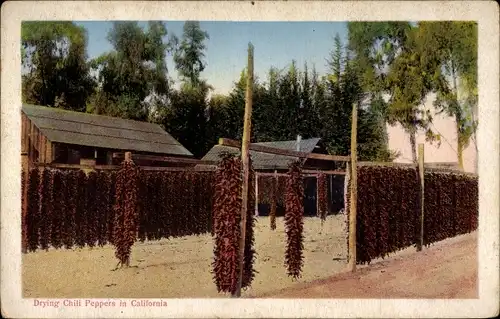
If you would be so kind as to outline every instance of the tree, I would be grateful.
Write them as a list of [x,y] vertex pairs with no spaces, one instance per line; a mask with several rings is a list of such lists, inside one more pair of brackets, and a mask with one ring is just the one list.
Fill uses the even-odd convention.
[[430,127],[432,120],[429,110],[422,109],[422,105],[431,89],[426,83],[424,73],[417,53],[408,51],[400,54],[392,65],[388,76],[387,81],[391,93],[387,118],[390,124],[399,123],[405,131],[409,134],[412,153],[412,160],[417,164],[416,135],[419,130],[424,130],[426,133],[427,140],[432,141],[437,138],[432,131]]
[[205,57],[204,52],[206,48],[204,41],[209,38],[208,33],[202,30],[198,21],[188,21],[184,23],[183,32],[183,37],[179,47],[174,56],[174,61],[177,69],[183,80],[189,80],[192,86],[196,86],[199,82],[199,77],[202,71],[205,69],[206,65],[203,59]]
[[160,112],[161,106],[167,103],[171,92],[171,81],[168,75],[168,70],[166,62],[167,53],[172,53],[177,44],[177,36],[172,35],[165,44],[164,39],[168,36],[168,32],[164,23],[153,21],[148,23],[149,29],[146,35],[145,54],[154,64],[154,70],[152,73],[152,82],[150,86],[151,94],[149,102],[150,108],[150,121],[158,120],[161,116]]
[[301,123],[300,109],[301,107],[301,101],[299,73],[294,60],[288,67],[288,71],[280,77],[278,84],[277,91],[278,100],[276,113],[273,118],[280,118],[280,123],[275,131],[274,138],[276,140],[294,140],[299,133],[300,135]]
[[208,142],[209,147],[217,142],[219,138],[226,137],[231,137],[228,134],[227,129],[230,124],[228,112],[228,96],[219,94],[212,95],[208,104],[207,130]]
[[22,66],[27,69],[27,73],[22,76],[23,101],[34,104],[70,109],[83,112],[88,97],[92,94],[95,87],[95,83],[90,75],[86,52],[87,38],[86,30],[70,22],[23,22],[21,30],[22,46]]
[[212,145],[209,145],[210,140],[209,131],[209,126],[207,122],[207,99],[208,93],[212,88],[204,82],[200,82],[197,86],[193,86],[189,83],[184,83],[180,90],[172,92],[171,101],[164,122],[165,128],[183,145],[192,152],[194,156],[199,158],[205,154]]
[[310,79],[307,63],[304,66],[304,70],[301,82],[301,109],[302,114],[301,119],[301,127],[300,131],[303,136],[307,138],[317,137],[316,133],[317,129],[316,128],[318,124],[319,118],[315,108],[313,104],[313,86]]
[[281,104],[278,90],[280,85],[281,77],[281,73],[276,67],[271,67],[268,72],[268,83],[264,87],[264,93],[262,97],[262,118],[259,120],[265,122],[264,126],[255,140],[264,142],[269,141],[278,140],[281,135],[282,137],[283,126],[279,121],[277,124],[276,118],[281,118],[283,110]]
[[445,21],[447,22],[422,22],[418,24],[419,34],[418,39],[423,59],[426,64],[427,70],[431,74],[437,96],[434,105],[439,113],[444,113],[454,118],[457,132],[457,154],[459,166],[463,169],[463,150],[469,145],[470,141],[474,137],[477,125],[477,23],[471,22]]
[[[173,37],[167,42],[163,42],[167,34],[166,26],[161,22],[150,22],[147,33],[136,22],[128,21],[126,22],[115,22],[108,35],[108,39],[113,46],[114,50],[103,55],[92,61],[93,67],[99,71],[99,82],[100,88],[88,106],[88,111],[100,114],[104,114],[143,121],[148,119],[152,112],[156,112],[158,103],[166,103],[170,93],[170,87],[165,60],[166,52],[171,52],[177,38]],[[149,102],[145,100],[149,97]]]
[[[422,61],[417,38],[417,29],[407,22],[354,22],[348,24],[349,36],[349,47],[355,52],[357,61],[362,70],[363,87],[364,91],[369,93],[369,97],[378,111],[388,123],[393,125],[399,123],[410,136],[413,162],[417,162],[416,145],[416,135],[419,130],[425,131],[427,140],[431,142],[440,138],[429,128],[432,121],[430,113],[422,109],[422,105],[428,93],[433,90],[429,74],[425,72],[426,66]],[[386,104],[384,97],[385,93],[389,96],[389,100]]]
[[358,106],[358,139],[359,157],[363,160],[372,160],[389,161],[393,159],[392,153],[388,150],[385,135],[385,121],[380,122],[380,114],[377,108],[373,108],[374,102],[370,98],[370,92],[366,92],[363,86],[363,70],[360,66],[360,61],[354,58],[350,49],[343,46],[339,36],[336,36],[334,47],[327,62],[330,68],[329,73],[325,79],[327,86],[326,102],[321,110],[320,117],[323,124],[321,136],[325,139],[329,151],[334,154],[348,154],[350,150],[352,107],[353,103]]

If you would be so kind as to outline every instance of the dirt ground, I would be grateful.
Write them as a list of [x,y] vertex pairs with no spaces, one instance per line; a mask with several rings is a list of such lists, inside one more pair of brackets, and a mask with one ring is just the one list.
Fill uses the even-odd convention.
[[[444,241],[417,255],[413,247],[366,267],[359,267],[359,272],[354,275],[347,273],[346,246],[344,227],[344,215],[328,216],[323,226],[318,218],[305,218],[305,238],[304,249],[305,261],[302,278],[294,281],[287,276],[284,264],[285,238],[283,218],[277,218],[277,231],[270,231],[268,217],[259,217],[255,227],[257,259],[255,267],[258,272],[250,288],[242,293],[242,297],[325,297],[329,298],[372,297],[421,297],[430,298],[437,297],[472,298],[477,296],[477,279],[476,236],[472,234]],[[181,298],[228,297],[217,292],[211,273],[211,263],[213,259],[213,241],[209,234],[166,240],[138,243],[132,249],[131,267],[111,272],[117,263],[112,246],[91,249],[53,250],[24,254],[22,263],[23,295],[27,298]]]
[[293,287],[276,292],[259,296],[263,298],[374,298],[408,299],[412,298],[439,299],[453,298],[460,299],[478,298],[477,269],[477,232],[443,241],[417,254],[412,247],[385,260],[379,260],[370,266],[362,267],[354,274],[349,272],[303,284],[298,284]]

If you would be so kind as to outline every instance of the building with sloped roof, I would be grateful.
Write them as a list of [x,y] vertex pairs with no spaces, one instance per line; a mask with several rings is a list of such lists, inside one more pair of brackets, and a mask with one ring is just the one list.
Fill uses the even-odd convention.
[[[22,152],[27,156],[29,163],[43,163],[86,164],[107,165],[116,164],[120,160],[113,157],[113,154],[129,151],[136,154],[156,156],[162,156],[192,158],[193,154],[169,134],[156,124],[100,115],[70,111],[57,108],[38,106],[23,104],[22,109]],[[155,161],[151,160],[138,165],[154,165]]]
[[[250,155],[252,160],[253,168],[260,171],[284,171],[288,170],[288,165],[293,162],[299,160],[299,158],[290,156],[272,154],[259,152],[250,150]],[[314,153],[327,154],[326,148],[323,145],[320,138],[301,139],[300,137],[296,140],[253,143],[253,144],[271,147],[288,150],[299,151],[309,153]],[[214,145],[201,160],[210,161],[219,161],[221,155],[225,153],[236,154],[240,152],[241,149],[223,145]],[[334,163],[330,162],[311,159],[307,159],[304,165],[304,169],[333,169]]]
[[[253,168],[259,172],[271,172],[286,173],[288,170],[288,165],[300,159],[296,157],[272,154],[249,150]],[[253,144],[308,153],[328,154],[328,153],[320,138],[301,139],[300,136],[295,140],[252,143]],[[344,175],[327,175],[328,208],[330,212],[336,213],[343,208],[343,197]],[[316,204],[317,186],[315,177],[304,177],[304,206],[306,215],[315,216],[317,207]],[[224,153],[235,154],[240,154],[240,149],[235,147],[220,145],[214,145],[201,160],[208,161],[219,161]],[[303,169],[312,170],[332,170],[337,169],[334,162],[307,158],[303,165]],[[259,215],[267,215],[269,212],[269,205],[265,204],[258,204]],[[278,216],[284,215],[284,207],[278,206]]]

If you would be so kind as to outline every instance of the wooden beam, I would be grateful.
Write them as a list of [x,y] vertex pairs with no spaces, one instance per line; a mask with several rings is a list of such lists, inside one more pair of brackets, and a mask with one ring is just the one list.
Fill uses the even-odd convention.
[[307,159],[313,159],[329,161],[341,161],[345,162],[350,161],[350,156],[342,156],[336,155],[322,154],[312,153],[308,153]]
[[357,233],[356,235],[357,227],[357,159],[357,105],[353,103],[352,113],[351,146],[351,173],[352,171],[351,180],[350,202],[349,225],[349,265],[352,272],[356,272],[356,247]]
[[[477,176],[477,174],[460,170],[455,168],[443,167],[437,167],[432,163],[424,163],[424,171],[441,173],[445,173],[458,174],[470,176]],[[414,168],[418,169],[418,164],[410,163],[386,162],[378,162],[362,161],[357,163],[357,166],[376,166],[395,167],[410,168]]]
[[335,170],[324,170],[326,171],[318,170],[308,170],[306,169],[301,171],[305,174],[313,174],[317,175],[317,174],[336,175],[345,175],[346,173],[345,171]]
[[33,157],[34,155],[34,140],[33,142],[34,134],[34,125],[30,120],[29,124],[30,124],[29,132],[28,147],[29,161],[31,162],[35,162]]
[[[323,171],[307,170],[303,170],[302,172],[304,177],[316,177],[321,173],[325,174],[326,175],[346,175],[346,172],[342,171]],[[282,173],[260,172],[256,172],[256,175],[269,177],[270,176],[288,176],[288,174],[286,173]]]
[[38,163],[37,166],[40,167],[58,168],[61,169],[71,169],[98,170],[115,170],[120,168],[120,166],[116,165],[86,165],[76,164],[54,163]]
[[28,239],[25,225],[27,221],[28,197],[29,173],[29,160],[27,152],[23,152],[22,159],[23,178],[21,181],[24,185],[23,191],[22,210],[22,252],[25,253],[27,252]]
[[216,170],[216,166],[211,166],[209,167],[140,167],[141,170],[150,171],[169,171],[188,172],[211,172]]
[[46,156],[46,163],[52,163],[55,159],[55,148],[58,146],[50,141],[47,141]]
[[41,138],[40,147],[40,152],[39,150],[40,158],[40,162],[46,163],[46,148],[47,140],[45,136],[45,135],[42,134],[40,140]]
[[[38,163],[37,166],[40,167],[45,167],[65,169],[72,169],[95,170],[116,170],[120,169],[120,165],[96,165],[94,166],[88,165],[70,164],[56,163]],[[148,171],[196,171],[205,172],[215,171],[217,167],[152,167],[146,166],[148,167],[140,167],[141,170]]]
[[[351,157],[347,156],[342,156],[323,154],[310,153],[299,151],[290,150],[278,148],[251,143],[248,148],[253,151],[272,154],[286,156],[302,158],[309,159],[313,159],[331,161],[349,161]],[[224,138],[220,138],[218,145],[233,147],[237,148],[241,148],[240,142],[230,139]]]
[[264,177],[282,176],[288,176],[288,174],[284,173],[279,173],[275,172],[277,173],[265,172],[256,172],[256,175]]
[[424,205],[424,178],[425,174],[424,169],[424,144],[418,144],[418,171],[420,183],[420,212],[421,216],[420,221],[421,226],[420,233],[420,239],[417,245],[417,251],[421,251],[423,246],[424,232],[424,212],[425,214]]
[[379,166],[398,167],[410,167],[415,168],[417,165],[413,163],[408,163],[388,162],[375,162],[365,161],[361,161],[357,163],[357,166]]
[[[132,154],[132,160],[143,160],[163,162],[174,163],[196,164],[203,165],[217,165],[218,163],[217,161],[197,160],[199,159],[189,158],[176,157],[162,156],[149,155],[139,154]],[[124,158],[123,153],[114,153],[112,158]]]
[[[273,154],[286,156],[303,158],[307,158],[308,154],[309,153],[303,152],[277,148],[261,145],[255,144],[250,144],[248,149],[258,152]],[[230,147],[241,148],[241,143],[238,141],[225,138],[219,138],[219,145],[228,146]]]
[[24,113],[22,111],[21,114],[21,152],[27,152],[27,138],[28,140],[27,128],[26,117]]
[[245,245],[247,210],[248,210],[249,166],[249,150],[251,131],[251,124],[253,89],[253,47],[251,43],[248,44],[248,57],[247,80],[246,95],[243,132],[241,149],[242,151],[243,177],[242,198],[242,204],[240,228],[239,255],[239,268],[237,286],[236,291],[233,295],[233,297],[240,297],[242,285]]

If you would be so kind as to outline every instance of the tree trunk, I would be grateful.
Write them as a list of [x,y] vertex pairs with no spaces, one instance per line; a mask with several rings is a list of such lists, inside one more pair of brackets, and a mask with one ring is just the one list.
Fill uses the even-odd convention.
[[474,139],[475,154],[475,158],[474,165],[475,173],[478,174],[478,151],[477,140],[475,136]]
[[455,111],[455,117],[457,137],[457,158],[459,167],[462,171],[464,169],[463,162],[464,137],[462,132],[461,127],[463,121],[461,107],[458,100],[458,92],[457,77],[454,63],[452,58],[451,61],[451,70],[452,74],[451,74],[453,82],[453,93],[455,100],[457,104],[457,108]]
[[462,134],[460,127],[460,119],[458,118],[458,114],[457,114],[455,119],[456,123],[457,139],[457,155],[458,165],[461,170],[464,170],[463,158],[463,154],[464,146]]
[[412,159],[413,163],[417,164],[418,162],[416,146],[416,132],[412,130],[410,133],[410,140],[412,155]]
[[460,170],[464,170],[463,157],[463,147],[459,141],[457,150],[458,156],[458,163]]

